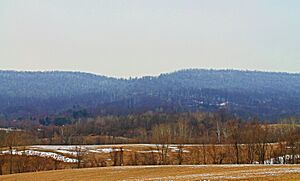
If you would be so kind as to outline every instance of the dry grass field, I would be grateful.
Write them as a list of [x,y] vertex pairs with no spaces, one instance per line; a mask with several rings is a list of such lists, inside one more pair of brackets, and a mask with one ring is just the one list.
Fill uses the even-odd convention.
[[47,181],[62,180],[103,180],[107,181],[114,180],[131,180],[135,181],[142,180],[300,180],[300,166],[294,165],[276,165],[272,166],[262,165],[195,165],[193,166],[134,166],[112,167],[98,168],[65,170],[18,174],[1,176],[0,180],[7,181],[35,181],[43,180]]

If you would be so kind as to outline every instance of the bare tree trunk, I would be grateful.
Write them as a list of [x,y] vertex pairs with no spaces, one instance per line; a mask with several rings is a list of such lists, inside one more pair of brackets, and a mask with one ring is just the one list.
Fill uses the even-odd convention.
[[160,165],[166,165],[167,163],[167,158],[169,146],[168,144],[157,144],[156,146],[158,151],[160,154],[159,166]]
[[123,156],[123,152],[124,152],[122,147],[121,146],[119,150],[114,148],[113,147],[113,151],[110,153],[111,159],[113,162],[113,166],[122,166],[124,163]]
[[12,146],[9,146],[10,156],[10,164],[9,166],[10,174],[14,173],[13,172],[13,153]]
[[236,160],[236,164],[239,164],[240,163],[239,158],[239,146],[237,142],[235,142],[234,146],[235,150]]
[[206,164],[206,145],[204,144],[202,144],[203,158],[203,164]]
[[123,149],[124,148],[120,147],[120,164],[118,165],[123,166],[124,163],[122,162],[124,161],[123,158]]
[[213,143],[210,147],[209,152],[210,156],[212,159],[213,164],[217,164],[218,163],[217,158],[218,154],[217,156],[216,145]]
[[180,165],[182,165],[183,160],[183,156],[184,152],[183,154],[184,149],[184,145],[182,144],[181,143],[178,147],[177,158],[179,166]]
[[112,154],[113,166],[117,166],[118,162],[118,155],[117,157],[118,154],[116,150],[114,149],[112,153],[110,154]]
[[83,159],[85,155],[85,150],[82,150],[84,149],[80,146],[76,146],[75,148],[77,163],[77,168],[81,168],[81,164]]
[[217,124],[217,131],[216,129],[217,138],[219,145],[221,142],[221,129],[218,121]]
[[247,156],[248,154],[247,158],[248,156],[247,160],[248,158],[248,163],[251,164],[254,162],[254,155],[255,151],[254,146],[252,143],[248,143],[250,144],[247,144]]
[[1,157],[0,159],[0,175],[4,175],[3,174],[2,168],[4,164],[4,161]]
[[256,146],[256,148],[257,154],[259,158],[259,162],[260,164],[264,164],[266,153],[267,143],[258,143]]

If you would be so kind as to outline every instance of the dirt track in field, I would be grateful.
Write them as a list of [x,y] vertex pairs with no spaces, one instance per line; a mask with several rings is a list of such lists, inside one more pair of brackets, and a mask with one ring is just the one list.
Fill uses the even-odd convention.
[[65,170],[29,173],[0,176],[0,180],[11,180],[15,181],[40,180],[50,181],[59,180],[103,180],[107,181],[112,180],[169,180],[230,180],[300,180],[300,166],[294,165],[257,166],[257,165],[217,165],[197,165],[193,166],[135,166],[113,167],[82,169]]

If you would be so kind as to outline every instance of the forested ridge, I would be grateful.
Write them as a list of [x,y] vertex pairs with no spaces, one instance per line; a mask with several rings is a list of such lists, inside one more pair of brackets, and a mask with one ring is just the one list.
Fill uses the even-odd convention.
[[61,114],[75,107],[85,109],[91,115],[123,115],[135,113],[141,113],[149,111],[160,112],[184,112],[207,111],[215,111],[222,108],[233,114],[247,119],[251,117],[256,117],[272,120],[288,116],[298,116],[300,113],[300,74],[229,70],[218,70],[188,69],[153,77],[149,76],[140,78],[120,79],[86,73],[76,72],[62,72],[58,71],[48,72],[32,72],[0,71],[0,107],[1,117],[9,119],[54,114]]

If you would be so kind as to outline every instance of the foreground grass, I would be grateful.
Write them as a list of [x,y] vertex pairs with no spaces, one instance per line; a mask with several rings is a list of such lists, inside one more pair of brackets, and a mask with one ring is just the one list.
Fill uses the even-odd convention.
[[205,179],[214,180],[300,180],[300,166],[294,165],[276,165],[272,166],[268,165],[209,165],[172,166],[133,166],[113,167],[66,170],[52,171],[17,174],[0,176],[0,180],[18,180],[22,181],[33,180],[43,180],[47,181],[60,180],[103,180],[107,181],[112,180],[185,180],[201,180]]

